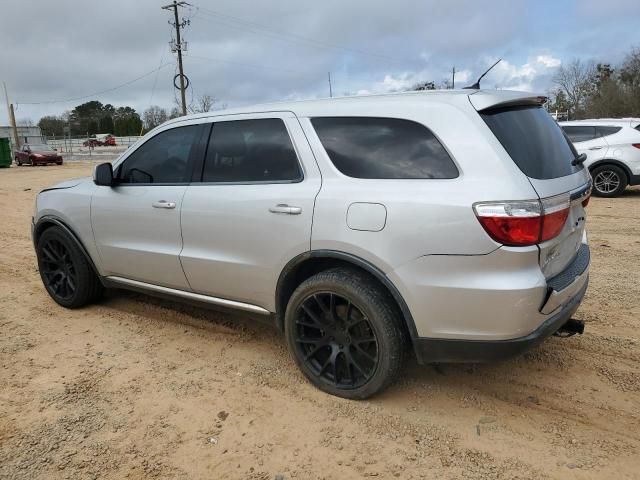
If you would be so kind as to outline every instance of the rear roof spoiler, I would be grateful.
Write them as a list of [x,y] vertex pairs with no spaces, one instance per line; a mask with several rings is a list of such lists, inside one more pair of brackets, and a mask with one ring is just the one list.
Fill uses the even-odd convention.
[[479,90],[469,95],[469,101],[477,111],[481,111],[494,108],[500,108],[519,105],[541,105],[545,103],[547,99],[545,95],[526,92],[502,90]]

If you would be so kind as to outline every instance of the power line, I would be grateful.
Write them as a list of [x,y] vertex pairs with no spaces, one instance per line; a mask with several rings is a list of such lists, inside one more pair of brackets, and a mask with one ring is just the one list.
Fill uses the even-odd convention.
[[202,56],[189,54],[184,56],[188,58],[198,59],[205,60],[218,63],[223,63],[245,67],[250,68],[271,70],[290,73],[302,74],[306,72],[296,70],[284,69],[277,67],[270,66],[238,62],[228,60],[224,60]]
[[16,102],[17,104],[24,105],[38,105],[45,104],[66,103],[85,99],[111,92],[132,84],[142,79],[147,77],[169,65],[173,65],[173,62],[163,64],[159,67],[131,80],[111,88],[90,94],[71,98],[56,100],[33,102]]
[[194,19],[198,18],[202,20],[213,21],[221,23],[233,28],[246,30],[251,32],[280,40],[297,43],[306,43],[315,47],[341,50],[357,54],[395,62],[402,61],[413,62],[416,60],[400,57],[392,57],[369,51],[347,47],[291,33],[284,32],[270,27],[269,26],[212,10],[202,7],[196,6],[198,13],[202,13],[206,17],[201,17],[194,16]]

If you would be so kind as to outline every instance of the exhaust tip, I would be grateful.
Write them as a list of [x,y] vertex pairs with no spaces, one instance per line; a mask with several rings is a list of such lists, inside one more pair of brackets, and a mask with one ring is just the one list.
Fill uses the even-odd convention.
[[561,326],[555,334],[557,336],[564,337],[568,337],[577,334],[584,334],[584,321],[580,320],[573,319],[569,319],[566,323]]

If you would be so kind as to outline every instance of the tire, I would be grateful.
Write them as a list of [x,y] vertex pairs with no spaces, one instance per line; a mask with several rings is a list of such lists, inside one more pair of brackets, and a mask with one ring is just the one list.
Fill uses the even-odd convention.
[[615,165],[601,165],[590,171],[593,179],[593,193],[595,196],[611,198],[621,195],[624,191],[628,183],[626,174],[623,169]]
[[310,382],[322,391],[340,397],[351,399],[365,399],[383,390],[396,379],[401,368],[405,346],[405,338],[401,315],[388,292],[369,276],[357,270],[348,268],[335,268],[317,274],[302,282],[293,293],[287,305],[285,317],[285,333],[289,349],[297,365]]
[[22,166],[22,162],[20,161],[18,157],[17,158],[16,156],[15,161],[17,165],[18,166]]
[[53,226],[44,231],[38,240],[36,250],[39,272],[45,288],[51,297],[61,306],[72,309],[81,307],[96,301],[101,297],[104,288],[85,255],[78,246],[63,229],[57,226]]

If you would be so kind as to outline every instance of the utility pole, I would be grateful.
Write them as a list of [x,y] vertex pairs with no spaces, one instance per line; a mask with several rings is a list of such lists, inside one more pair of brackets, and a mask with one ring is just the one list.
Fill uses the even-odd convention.
[[455,65],[452,69],[452,89],[455,89],[455,74],[456,70],[455,69]]
[[10,104],[9,110],[10,118],[10,123],[13,131],[15,146],[15,150],[13,151],[18,151],[20,147],[20,141],[16,124],[14,109],[13,104]]
[[7,90],[5,82],[3,82],[4,91],[6,104],[8,111],[8,117],[14,138],[15,151],[19,150],[20,146],[20,141],[17,129],[13,104],[10,104],[9,101]]
[[[166,5],[160,8],[167,10],[173,9],[174,15],[174,22],[173,24],[176,30],[176,39],[175,50],[177,51],[179,72],[179,87],[181,94],[181,98],[182,114],[183,116],[187,114],[185,89],[185,76],[183,71],[182,54],[183,47],[181,40],[180,29],[188,24],[188,20],[179,23],[178,12],[178,7],[191,5],[186,2],[174,0],[172,4]],[[174,77],[174,86],[176,86]]]
[[330,99],[332,96],[332,85],[331,76],[331,72],[328,72],[328,79],[329,87],[329,91]]

